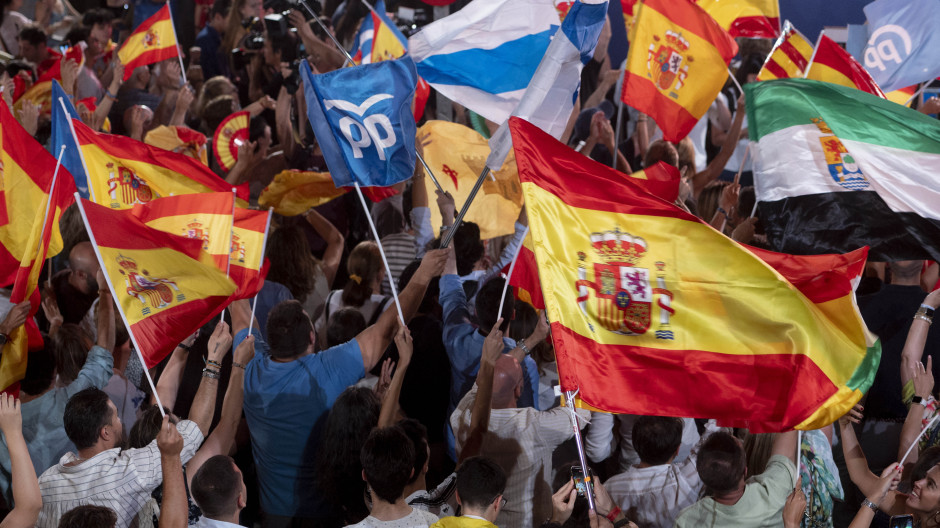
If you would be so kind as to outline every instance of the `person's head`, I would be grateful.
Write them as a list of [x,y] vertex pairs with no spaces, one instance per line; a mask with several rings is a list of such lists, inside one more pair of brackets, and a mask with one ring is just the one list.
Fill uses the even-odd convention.
[[756,81],[757,76],[762,68],[764,61],[764,55],[757,53],[751,53],[743,58],[742,62],[735,73],[735,78],[738,82],[742,86],[748,83]]
[[367,482],[373,493],[373,500],[379,500],[389,503],[394,503],[403,498],[403,492],[414,472],[415,447],[407,435],[397,426],[373,429],[360,451],[360,461],[362,465],[362,478]]
[[150,68],[147,66],[138,66],[132,70],[131,75],[125,83],[126,87],[142,90],[147,89],[150,83],[152,75]]
[[453,245],[455,253],[458,275],[463,276],[467,275],[472,272],[476,264],[483,257],[485,248],[481,238],[479,226],[472,222],[462,222],[453,236]]
[[[433,277],[429,283],[422,301],[417,310],[418,314],[426,314],[432,312],[439,306],[438,302],[439,292],[439,281],[440,277]],[[417,270],[420,266],[421,260],[417,259],[407,265],[400,275],[398,285],[398,291],[401,292],[405,289]]]
[[56,368],[60,381],[65,384],[69,384],[77,378],[87,358],[88,353],[93,345],[92,338],[77,324],[63,324],[58,331],[51,339],[56,363]]
[[[539,322],[540,317],[538,313],[532,305],[520,299],[515,299],[513,303],[513,310],[512,319],[509,324],[507,336],[517,341],[525,338],[531,335],[535,330]],[[542,341],[538,343],[527,343],[527,347],[531,350],[531,355],[541,369],[544,364],[555,361],[552,345],[546,341]]]
[[79,451],[94,448],[98,452],[121,446],[123,433],[121,420],[116,408],[104,391],[94,387],[90,387],[79,392],[72,396],[67,403],[64,413],[64,428],[67,436]]
[[35,24],[30,24],[22,28],[18,36],[18,41],[20,49],[20,55],[25,59],[37,65],[48,57],[47,36],[44,30],[39,26]]
[[477,293],[475,303],[475,314],[481,331],[489,334],[499,317],[503,318],[501,330],[506,331],[513,316],[514,299],[510,290],[506,289],[506,294],[503,304],[502,312],[498,313],[506,279],[500,277],[494,277],[483,284]]
[[260,149],[262,145],[270,145],[272,138],[271,128],[264,117],[260,115],[252,117],[249,121],[249,125],[248,129],[250,142],[257,142]]
[[940,447],[935,446],[927,449],[921,454],[910,473],[910,479],[912,492],[905,501],[907,505],[918,512],[931,514],[940,509]]
[[521,395],[523,384],[523,373],[522,368],[518,361],[512,356],[508,354],[502,354],[497,360],[494,367],[494,371],[492,404],[492,409],[516,408],[518,399]]
[[291,293],[294,299],[301,303],[305,302],[311,291],[315,288],[317,277],[320,271],[316,261],[312,255],[308,240],[301,228],[295,225],[277,227],[269,236],[266,248],[266,257],[270,262],[267,279],[285,286]]
[[343,305],[357,307],[363,305],[380,285],[384,277],[384,269],[378,245],[372,241],[362,241],[354,248],[347,259],[347,270],[349,277],[342,294]]
[[[144,448],[155,440],[162,426],[162,414],[158,405],[149,405],[140,415],[134,423],[128,435],[126,444],[128,448]],[[170,422],[175,424],[178,420],[177,417],[171,414],[169,409],[164,408],[164,412],[170,416]]]
[[773,446],[777,437],[777,433],[748,433],[744,440],[743,445],[746,457],[747,471],[746,477],[754,476],[763,473],[766,468],[773,451]]
[[734,212],[735,224],[747,219],[754,207],[755,201],[756,200],[755,189],[753,186],[745,186],[740,188],[737,206]]
[[662,161],[679,169],[679,154],[675,146],[666,140],[660,139],[651,143],[648,148],[643,160],[643,167],[648,168],[656,164],[657,162]]
[[354,308],[347,307],[336,311],[331,314],[327,323],[326,334],[327,349],[350,341],[367,327],[366,321],[361,312]]
[[505,472],[496,462],[489,458],[481,456],[477,456],[466,459],[457,470],[456,485],[457,502],[462,506],[464,514],[473,514],[483,517],[493,523],[502,507],[502,496],[505,490],[507,479]]
[[[237,90],[231,80],[227,76],[217,75],[205,81],[198,95],[196,107],[199,117],[205,118],[205,111],[208,103],[217,97],[224,95],[234,96],[237,94]],[[212,132],[216,131],[213,128]]]
[[732,183],[725,181],[714,181],[704,187],[700,193],[696,201],[697,212],[699,217],[707,222],[711,221],[719,206],[721,195],[725,187]]
[[406,484],[412,484],[419,478],[427,473],[429,467],[430,447],[429,449],[427,428],[418,420],[412,418],[408,418],[400,421],[397,425],[408,437],[411,441],[414,447],[415,454],[412,475]]
[[109,10],[102,8],[94,8],[85,12],[82,18],[82,25],[90,28],[90,36],[102,46],[103,46],[110,40],[112,32],[112,22],[114,18],[113,14]]
[[[91,42],[95,39],[91,39],[90,34],[90,28],[80,24],[74,24],[64,37],[63,42],[70,46],[74,46],[83,41],[90,47],[100,48],[97,42]],[[86,54],[88,54],[90,50],[86,50]]]
[[35,351],[29,352],[27,362],[26,370],[24,378],[20,382],[20,387],[21,391],[30,396],[37,396],[51,388],[55,380],[56,374],[56,360],[50,344],[50,340],[48,336],[43,335],[44,348]]
[[743,483],[746,471],[746,463],[745,452],[740,440],[727,433],[719,432],[710,435],[700,449],[697,462],[697,470],[701,480],[711,493],[720,495],[734,491]]
[[247,505],[247,491],[242,474],[232,458],[226,455],[216,455],[206,460],[193,477],[191,487],[191,492],[194,500],[205,516],[211,519],[229,521],[237,518],[238,513]]
[[314,330],[308,314],[304,310],[303,306],[298,300],[286,300],[276,305],[269,313],[266,325],[270,355],[275,359],[288,360],[301,356],[310,349],[314,340]]
[[641,462],[652,466],[666,464],[670,462],[676,455],[681,443],[683,427],[683,421],[679,418],[651,416],[640,416],[633,425],[632,434],[633,445],[639,457]]
[[691,176],[695,174],[696,170],[694,145],[692,141],[689,137],[684,137],[676,146],[678,161],[678,167],[681,172],[684,168],[686,176]]
[[116,513],[109,508],[101,506],[91,505],[83,505],[74,508],[62,515],[58,524],[58,528],[86,528],[90,527],[101,528],[115,528],[118,518]]
[[94,294],[97,290],[97,274],[100,269],[100,265],[95,254],[94,248],[90,242],[80,242],[73,247],[69,255],[69,267],[71,271],[69,282],[77,289],[85,294]]
[[890,273],[890,283],[895,284],[919,284],[920,275],[923,269],[924,260],[911,260],[909,261],[899,261],[889,262],[887,266]]
[[262,10],[263,2],[262,0],[235,0],[232,13],[237,15],[242,20],[254,17],[259,17],[263,14]]
[[263,61],[269,66],[275,67],[279,72],[281,63],[291,63],[298,57],[296,52],[297,46],[296,38],[291,32],[279,34],[269,34],[265,40],[262,49]]
[[214,134],[221,122],[230,115],[237,111],[237,99],[233,95],[227,94],[223,94],[207,100],[202,109],[202,117],[205,121],[205,131],[210,135]]
[[[227,18],[231,9],[231,0],[215,0],[210,9],[208,15],[207,24],[220,33],[224,33]],[[213,52],[216,50],[203,50],[203,52]]]

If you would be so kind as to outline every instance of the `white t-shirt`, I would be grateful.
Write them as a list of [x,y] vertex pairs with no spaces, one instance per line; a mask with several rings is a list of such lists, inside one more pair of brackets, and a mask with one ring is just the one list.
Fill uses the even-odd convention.
[[412,512],[405,517],[392,521],[381,521],[371,516],[367,517],[362,521],[356,524],[347,526],[347,528],[426,528],[435,523],[439,520],[437,516],[432,513],[412,508]]

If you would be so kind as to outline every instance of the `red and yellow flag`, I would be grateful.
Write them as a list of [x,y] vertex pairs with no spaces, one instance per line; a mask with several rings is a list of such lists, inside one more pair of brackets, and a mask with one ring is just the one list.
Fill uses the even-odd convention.
[[532,125],[513,117],[510,123],[558,365],[562,391],[577,391],[584,404],[609,412],[731,419],[760,431],[819,428],[832,422],[853,406],[872,383],[881,352],[854,304],[852,283],[864,265],[866,249],[843,256],[801,257],[773,254],[778,269],[693,216],[625,179],[618,186],[595,174],[593,166]]
[[776,38],[780,33],[780,12],[778,0],[697,0],[698,4],[710,15],[733,37],[758,38]]
[[[328,172],[285,170],[275,176],[271,183],[264,189],[258,199],[259,205],[266,208],[273,207],[276,213],[283,216],[295,216],[303,213],[313,207],[317,207],[349,192],[353,188],[345,187],[337,188]],[[363,187],[361,192],[373,202],[378,202],[397,193],[393,187]]]
[[664,139],[675,143],[686,136],[708,109],[720,91],[728,76],[727,67],[737,52],[737,45],[727,32],[699,6],[688,0],[646,0],[640,4],[628,56],[622,95],[624,102],[653,118],[662,131]]
[[853,57],[834,41],[826,35],[822,35],[817,45],[814,57],[806,78],[854,88],[885,98],[885,95],[866,69],[856,61]]
[[97,246],[101,267],[107,277],[119,308],[149,369],[169,354],[175,346],[219,313],[232,299],[237,287],[203,250],[203,241],[173,235],[146,225],[130,211],[114,210],[83,199],[80,204],[92,243]]
[[162,149],[186,155],[199,161],[204,165],[208,166],[207,147],[207,139],[204,134],[184,126],[169,126],[161,125],[149,131],[144,138],[145,143]]
[[262,270],[265,232],[269,221],[268,211],[255,211],[236,208],[233,194],[229,192],[179,195],[160,199],[146,204],[138,204],[131,209],[131,213],[147,226],[175,235],[202,241],[203,249],[210,257],[216,268],[229,276],[239,288],[234,299],[253,297],[261,288],[266,270]]
[[[96,203],[115,209],[127,209],[139,203],[148,203],[158,198],[167,196],[211,192],[230,192],[232,187],[201,163],[190,157],[151,146],[124,136],[96,133],[77,119],[73,119],[73,126],[88,176],[90,195]],[[239,206],[247,206],[248,185],[238,186]]]
[[757,81],[769,80],[781,78],[802,78],[813,54],[813,44],[787,21],[784,25],[783,32],[776,42],[757,77]]
[[178,57],[178,45],[171,15],[169,1],[161,9],[138,26],[121,47],[117,54],[125,67],[124,81],[130,78],[135,68]]
[[[52,80],[62,81],[61,70],[61,62],[55,62],[52,67],[42,74],[33,85],[14,100],[14,109],[19,112],[26,103],[41,106],[40,114],[46,116],[51,115],[52,103]],[[75,60],[81,69],[85,62],[84,52],[85,46],[83,41],[78,45],[68,48],[65,55],[67,60]]]
[[908,87],[902,88],[886,93],[885,97],[889,100],[898,104],[910,107],[912,101],[911,99],[918,89],[918,85],[913,85]]

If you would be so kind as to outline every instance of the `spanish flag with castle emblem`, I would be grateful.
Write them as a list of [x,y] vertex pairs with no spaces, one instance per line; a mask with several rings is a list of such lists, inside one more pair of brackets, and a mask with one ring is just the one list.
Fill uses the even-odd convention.
[[[154,147],[124,136],[99,133],[93,131],[76,118],[72,122],[76,142],[80,149],[88,180],[90,195],[94,202],[115,209],[126,209],[141,203],[148,203],[158,198],[173,195],[213,192],[231,192],[232,187],[197,160],[185,155]],[[238,206],[247,206],[248,184],[237,187]]]
[[671,203],[646,192],[627,177],[617,186],[598,170],[598,164],[569,149],[528,123],[512,118],[511,129],[558,366],[562,391],[578,391],[582,404],[608,412],[715,418],[763,432],[819,428],[835,421],[857,402],[875,379],[881,348],[867,329],[855,305],[852,284],[864,268],[866,249],[847,254],[804,257],[750,251]]
[[653,118],[667,141],[677,142],[688,134],[714,101],[728,77],[727,67],[737,52],[737,45],[728,33],[709,14],[690,0],[646,0],[640,4],[632,34],[621,98],[626,103]]
[[179,53],[176,35],[171,14],[169,1],[163,7],[137,27],[120,48],[118,55],[125,68],[124,81],[129,79],[135,68],[178,57]]
[[145,204],[136,204],[130,212],[147,226],[172,234],[202,241],[204,251],[210,255],[217,269],[228,275],[239,286],[234,299],[252,298],[260,289],[267,271],[267,266],[263,266],[265,237],[270,220],[269,212],[236,208],[233,194],[229,192],[192,194],[167,197]]
[[137,348],[141,353],[148,369],[155,366],[182,341],[224,309],[232,299],[237,289],[233,281],[217,268],[213,259],[203,251],[203,241],[174,235],[145,225],[130,211],[113,210],[81,198],[79,204],[91,241],[95,245],[101,267],[107,277],[112,293]]

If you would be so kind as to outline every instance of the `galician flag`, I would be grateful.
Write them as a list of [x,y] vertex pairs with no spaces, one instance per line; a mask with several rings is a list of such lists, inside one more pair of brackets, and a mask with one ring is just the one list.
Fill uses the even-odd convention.
[[745,85],[757,199],[772,249],[785,253],[804,254],[843,252],[869,245],[872,260],[940,259],[940,188],[935,177],[940,171],[940,122],[916,111],[853,88],[805,79],[783,79]]

